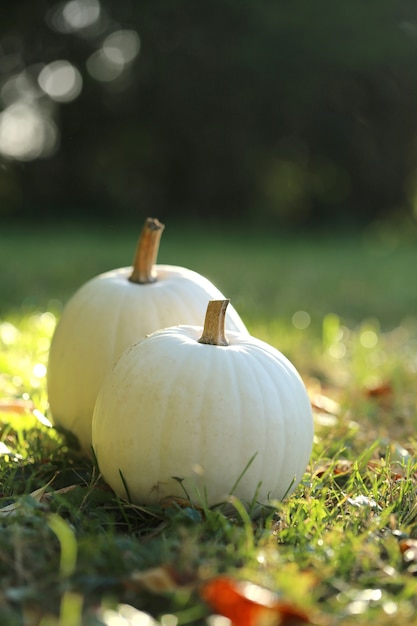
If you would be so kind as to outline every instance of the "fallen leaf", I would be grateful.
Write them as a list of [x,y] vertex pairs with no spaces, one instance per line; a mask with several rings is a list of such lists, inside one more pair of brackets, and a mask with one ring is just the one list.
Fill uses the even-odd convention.
[[195,581],[194,575],[178,573],[171,565],[163,565],[138,572],[134,572],[130,578],[124,584],[130,588],[141,588],[156,594],[160,594],[174,592],[180,588],[190,587],[194,585]]
[[401,553],[403,554],[409,550],[414,550],[417,558],[417,541],[416,539],[408,538],[409,537],[402,539],[399,541],[399,545]]
[[410,538],[404,538],[399,541],[399,547],[405,561],[409,562],[413,559],[417,564],[417,540]]
[[61,495],[66,494],[72,491],[78,487],[79,485],[74,484],[56,490],[47,492],[42,495],[40,499],[40,502],[48,502],[55,495]]
[[342,459],[334,463],[334,461],[329,461],[318,466],[314,468],[312,474],[317,477],[321,477],[330,470],[333,475],[338,476],[343,476],[348,474],[353,471],[354,466],[353,462],[349,460]]
[[36,409],[32,401],[18,400],[0,400],[0,412],[7,413],[12,413],[23,414],[28,412],[32,412]]
[[[24,504],[24,501],[21,497],[19,500],[0,509],[0,515],[11,515],[17,512]],[[46,491],[50,484],[51,484],[52,480],[47,483],[47,484],[36,490],[27,495],[38,503],[42,502]]]
[[[405,461],[397,461],[387,464],[386,459],[373,459],[369,460],[363,469],[372,474],[380,475],[384,474],[393,481],[397,481],[406,478],[409,474],[409,469],[407,466],[408,458],[412,455],[405,456],[404,449],[400,450]],[[336,462],[330,460],[314,466],[312,470],[312,477],[321,478],[326,474],[333,476],[335,480],[339,479],[343,479],[355,470],[355,465],[353,461],[342,459]],[[417,479],[417,474],[411,474],[412,478]]]
[[392,481],[397,481],[403,479],[407,476],[407,467],[406,467],[398,462],[390,463],[392,464],[387,465],[385,460],[371,460],[367,463],[367,467],[369,471],[375,474],[380,475],[384,473],[388,475]]
[[417,574],[417,540],[410,538],[406,538],[399,541],[399,546],[402,556],[403,562],[406,567],[407,571],[413,574]]
[[341,408],[339,403],[332,399],[320,393],[315,393],[311,398],[311,402],[312,408],[323,412],[332,415],[336,416],[340,414]]
[[203,584],[200,590],[200,596],[215,612],[230,619],[233,626],[269,626],[311,624],[309,617],[304,611],[293,605],[281,601],[275,593],[265,588],[247,581],[238,581],[226,576],[219,576]]
[[132,575],[131,579],[137,586],[138,584],[147,590],[157,594],[175,591],[179,587],[169,571],[166,567],[157,567],[141,572],[137,572]]
[[365,388],[365,395],[370,398],[386,398],[393,395],[393,388],[391,384],[387,382],[381,382],[381,383],[374,385],[369,386]]

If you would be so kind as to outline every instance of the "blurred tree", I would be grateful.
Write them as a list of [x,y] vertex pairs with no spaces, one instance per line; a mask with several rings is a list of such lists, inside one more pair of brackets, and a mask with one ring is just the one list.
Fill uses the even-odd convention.
[[409,0],[294,1],[212,0],[201,4],[190,0],[125,0],[13,1],[3,0],[0,66],[0,211],[20,216],[72,215],[99,212],[110,217],[127,215],[138,209],[165,219],[169,214],[210,216],[239,215],[244,221],[264,216],[277,223],[294,225],[363,223],[383,214],[411,213],[409,195],[415,167],[413,151],[417,128],[417,98],[414,68],[417,58],[417,5]]

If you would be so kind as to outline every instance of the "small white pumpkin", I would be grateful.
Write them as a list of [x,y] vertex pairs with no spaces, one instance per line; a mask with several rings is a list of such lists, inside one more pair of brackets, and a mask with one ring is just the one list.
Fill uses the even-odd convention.
[[[199,274],[183,267],[167,265],[155,265],[160,239],[164,226],[157,219],[147,218],[139,240],[133,266],[116,269],[97,276],[82,286],[66,304],[56,328],[51,342],[47,372],[47,390],[52,421],[77,437],[85,453],[91,454],[91,423],[96,397],[103,378],[123,351],[135,342],[155,330],[177,324],[198,324],[204,315],[208,299],[223,297],[220,291],[208,280]],[[237,312],[233,309],[228,325],[230,329],[248,332]]]
[[313,441],[313,422],[311,404],[302,379],[288,359],[272,346],[247,334],[230,331],[224,334],[224,318],[228,300],[209,302],[204,328],[182,325],[157,331],[124,352],[104,381],[96,402],[92,427],[93,447],[103,477],[119,496],[139,504],[154,503],[167,497],[184,497],[184,489],[195,503],[206,496],[209,506],[224,500],[237,482],[233,493],[248,504],[254,497],[260,504],[289,495],[300,482],[308,463]]

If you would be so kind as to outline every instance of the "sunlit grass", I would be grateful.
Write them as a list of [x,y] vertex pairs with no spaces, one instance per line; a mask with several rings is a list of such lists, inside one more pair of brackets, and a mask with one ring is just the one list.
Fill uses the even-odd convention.
[[[201,598],[200,586],[204,581],[222,572],[272,589],[288,602],[307,611],[314,624],[410,624],[417,611],[417,556],[412,543],[417,534],[417,452],[416,421],[417,323],[409,311],[410,294],[404,295],[396,323],[369,314],[367,304],[356,305],[363,313],[355,322],[342,315],[338,295],[322,316],[310,306],[286,304],[282,316],[267,308],[267,295],[256,316],[253,305],[263,288],[268,295],[267,279],[241,299],[251,333],[280,348],[294,363],[306,381],[315,412],[315,437],[311,463],[300,486],[289,500],[248,513],[238,501],[227,512],[202,506],[137,507],[120,501],[103,482],[94,463],[82,459],[67,439],[50,424],[46,388],[46,368],[50,341],[66,295],[81,277],[73,276],[60,293],[46,289],[43,308],[26,302],[23,308],[14,306],[0,318],[0,477],[0,574],[3,592],[0,601],[0,622],[12,626],[89,626],[146,624],[146,615],[151,614],[162,624],[204,624],[212,611]],[[174,582],[152,587],[147,573],[159,568],[176,574]],[[245,278],[214,269],[212,279],[218,275],[227,287]],[[60,282],[50,269],[53,285]],[[266,263],[261,253],[257,262]],[[58,276],[65,265],[58,265]]]
[[[15,315],[1,321],[2,367],[0,398],[27,402],[25,413],[6,411],[2,414],[1,443],[2,505],[13,510],[1,517],[0,547],[4,556],[2,570],[9,591],[1,615],[12,624],[22,624],[22,611],[50,615],[45,624],[61,624],[56,616],[71,610],[76,624],[103,623],[92,620],[97,599],[101,604],[116,600],[159,615],[167,612],[181,615],[184,623],[198,623],[208,611],[195,590],[153,594],[132,582],[136,573],[167,562],[193,579],[226,571],[281,592],[292,603],[307,608],[311,615],[331,615],[341,624],[359,615],[363,624],[377,619],[399,624],[416,610],[417,580],[407,569],[398,544],[399,538],[417,535],[415,411],[415,330],[412,324],[384,333],[367,323],[350,330],[338,319],[324,319],[322,336],[313,338],[307,329],[301,330],[274,321],[252,328],[273,344],[289,345],[308,386],[315,407],[316,431],[311,467],[293,497],[251,521],[238,506],[235,514],[187,509],[142,509],[121,503],[101,481],[94,466],[78,458],[61,435],[41,416],[48,416],[44,369],[56,318],[52,312],[36,312],[20,317]],[[41,496],[34,491],[44,487]]]

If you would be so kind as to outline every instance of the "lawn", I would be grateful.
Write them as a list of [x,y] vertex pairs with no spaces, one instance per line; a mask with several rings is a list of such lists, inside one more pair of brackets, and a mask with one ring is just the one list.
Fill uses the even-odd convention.
[[417,295],[411,276],[417,264],[417,243],[411,235],[377,227],[356,235],[273,235],[266,227],[247,233],[231,228],[167,225],[160,246],[159,262],[187,266],[209,277],[232,301],[253,334],[279,348],[296,365],[308,388],[315,415],[315,438],[311,462],[300,486],[288,500],[252,513],[236,500],[231,509],[185,506],[138,507],[119,500],[103,482],[94,463],[84,460],[65,436],[49,424],[45,380],[49,343],[65,302],[82,283],[102,271],[130,264],[141,226],[115,229],[88,224],[25,228],[7,227],[0,232],[0,395],[1,409],[0,474],[0,623],[11,626],[146,626],[150,615],[162,625],[191,624],[225,626],[226,604],[235,598],[234,626],[259,626],[263,624],[386,624],[402,626],[417,616],[417,441],[416,437]]

